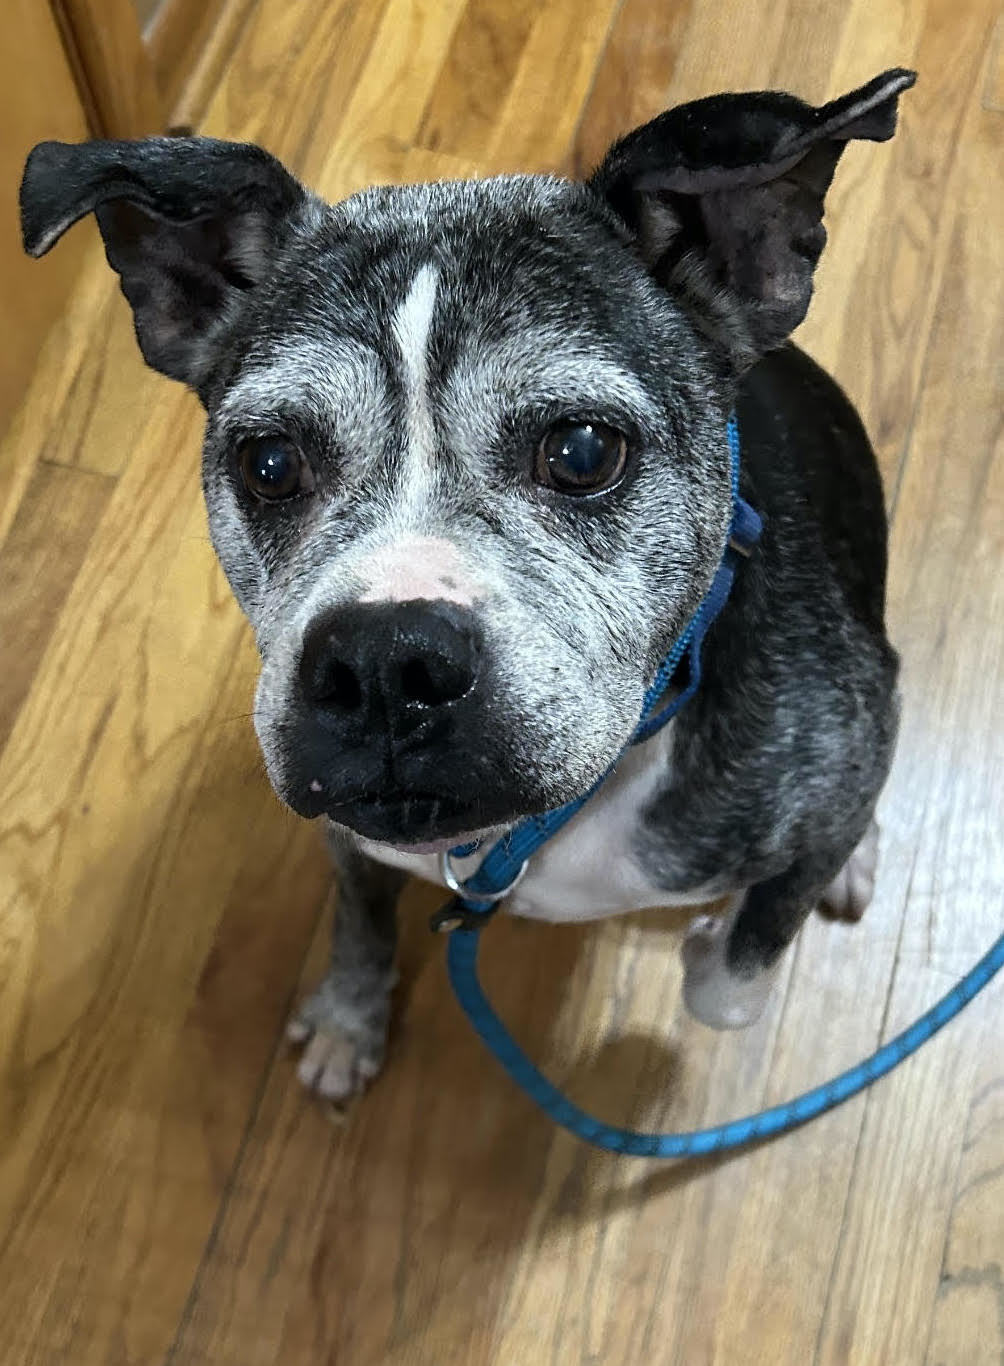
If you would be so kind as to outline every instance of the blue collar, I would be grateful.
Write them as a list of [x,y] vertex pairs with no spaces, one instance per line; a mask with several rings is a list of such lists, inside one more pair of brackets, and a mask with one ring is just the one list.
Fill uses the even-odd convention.
[[[588,792],[563,808],[524,821],[491,848],[478,870],[461,884],[453,875],[449,855],[444,857],[444,873],[456,896],[432,921],[434,929],[467,931],[451,934],[446,962],[455,996],[478,1034],[512,1079],[556,1123],[587,1143],[623,1155],[668,1158],[690,1157],[735,1149],[789,1130],[846,1101],[903,1062],[961,1010],[1004,966],[1004,934],[959,982],[912,1025],[855,1066],[799,1096],[752,1115],[699,1130],[682,1133],[643,1133],[608,1124],[575,1107],[534,1065],[519,1048],[485,996],[478,979],[477,960],[480,931],[500,901],[515,884],[532,854],[579,810],[609,774],[604,774]],[[704,600],[660,668],[647,693],[632,744],[646,740],[668,722],[693,695],[700,683],[700,652],[703,639],[728,598],[739,563],[753,551],[763,528],[760,517],[739,495],[739,435],[734,415],[728,425],[734,516],[719,568]],[[690,673],[686,688],[663,707],[659,705],[677,666],[688,653]],[[465,846],[450,851],[455,858],[473,853],[476,849]]]
[[[646,693],[631,745],[648,740],[672,719],[696,692],[701,680],[701,649],[705,636],[729,597],[739,564],[753,552],[763,530],[760,516],[739,494],[740,448],[737,420],[733,414],[727,428],[731,475],[733,515],[721,561],[707,594],[662,663]],[[523,820],[492,847],[473,876],[460,883],[453,870],[452,859],[471,856],[478,844],[457,846],[441,857],[441,871],[455,897],[431,918],[432,928],[439,932],[480,929],[525,872],[530,857],[585,805],[616,767],[615,763],[581,796],[555,810]],[[688,656],[689,674],[685,687],[669,701],[659,706],[684,655]]]

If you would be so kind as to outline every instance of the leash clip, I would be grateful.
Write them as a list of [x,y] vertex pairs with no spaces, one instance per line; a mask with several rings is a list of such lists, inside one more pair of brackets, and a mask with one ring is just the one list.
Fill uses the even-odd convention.
[[429,917],[429,926],[434,933],[449,934],[455,931],[468,932],[480,929],[494,914],[498,907],[498,903],[486,905],[482,908],[475,911],[465,906],[459,896],[455,895],[434,913]]

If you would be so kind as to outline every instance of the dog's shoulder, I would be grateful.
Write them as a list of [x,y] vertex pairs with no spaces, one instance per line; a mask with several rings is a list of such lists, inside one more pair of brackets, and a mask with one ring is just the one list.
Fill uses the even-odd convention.
[[645,813],[639,836],[644,866],[668,889],[699,884],[724,868],[740,868],[744,883],[770,877],[812,849],[816,857],[836,859],[859,836],[884,777],[896,730],[896,656],[885,635],[886,519],[878,467],[860,418],[837,384],[805,354],[789,344],[764,359],[747,376],[737,408],[742,444],[743,492],[764,516],[764,536],[752,559],[742,565],[730,601],[706,639],[701,690],[678,719],[672,762]]

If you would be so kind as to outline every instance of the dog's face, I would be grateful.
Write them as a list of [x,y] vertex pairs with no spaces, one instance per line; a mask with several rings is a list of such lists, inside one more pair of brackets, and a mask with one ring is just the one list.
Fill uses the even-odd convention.
[[892,73],[819,112],[782,96],[723,97],[671,112],[618,145],[588,185],[533,176],[366,192],[332,208],[313,198],[261,150],[197,139],[39,148],[29,166],[22,198],[29,249],[43,252],[79,214],[96,208],[112,265],[120,272],[147,360],[198,389],[208,411],[203,477],[212,538],[236,595],[254,626],[262,658],[254,721],[276,792],[302,814],[326,813],[369,838],[405,844],[443,841],[562,804],[590,786],[629,741],[652,673],[704,594],[718,563],[732,508],[725,427],[737,374],[802,318],[821,241],[822,196],[847,137],[888,137],[906,73]]
[[[370,192],[318,215],[287,255],[266,305],[243,321],[235,364],[211,386],[204,478],[214,544],[255,629],[263,661],[255,723],[275,790],[298,811],[327,812],[374,839],[425,841],[497,824],[559,805],[590,785],[627,743],[653,669],[700,600],[717,563],[730,513],[726,385],[693,327],[624,244],[622,233],[579,186],[530,178]],[[259,486],[262,468],[276,460],[288,497]]]

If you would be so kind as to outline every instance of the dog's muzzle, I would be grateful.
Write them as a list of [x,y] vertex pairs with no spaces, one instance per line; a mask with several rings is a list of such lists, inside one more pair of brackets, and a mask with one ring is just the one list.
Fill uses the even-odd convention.
[[484,649],[481,627],[470,608],[447,601],[355,603],[327,610],[312,621],[305,634],[298,674],[300,726],[290,802],[305,815],[325,813],[371,840],[422,840],[470,816],[470,804],[461,773],[455,772],[456,738],[477,735],[483,726],[480,692]]

